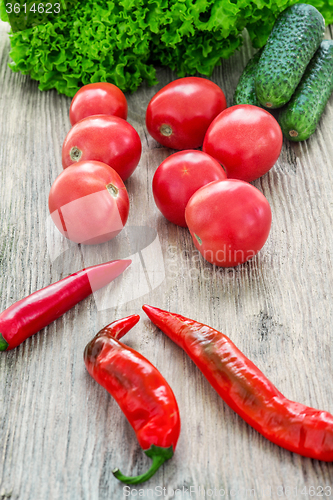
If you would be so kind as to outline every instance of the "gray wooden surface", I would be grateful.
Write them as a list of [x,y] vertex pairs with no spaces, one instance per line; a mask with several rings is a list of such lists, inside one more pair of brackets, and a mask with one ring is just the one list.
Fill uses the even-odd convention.
[[[110,473],[116,465],[126,474],[140,474],[148,468],[150,461],[142,452],[131,428],[115,402],[86,372],[82,356],[84,347],[100,328],[115,319],[134,313],[141,313],[141,322],[123,339],[157,366],[173,388],[180,407],[182,430],[175,456],[147,483],[131,490],[131,497],[158,498],[158,485],[164,498],[204,498],[202,488],[221,490],[211,498],[260,499],[333,497],[325,487],[333,486],[333,465],[301,457],[269,443],[225,405],[187,356],[149,322],[141,310],[141,304],[146,303],[191,317],[223,331],[273,382],[289,398],[333,413],[333,235],[333,97],[329,103],[317,131],[307,143],[285,143],[278,162],[270,172],[254,183],[270,201],[273,214],[272,230],[265,247],[252,261],[233,269],[216,269],[199,257],[187,230],[168,223],[154,205],[151,188],[152,176],[159,163],[171,153],[146,134],[144,119],[146,106],[156,91],[176,76],[166,69],[158,71],[160,83],[156,88],[143,87],[133,95],[128,95],[129,121],[138,131],[143,143],[143,155],[139,166],[127,183],[131,206],[127,229],[110,244],[86,248],[71,244],[63,248],[49,224],[47,201],[52,182],[61,171],[61,144],[70,126],[68,115],[70,99],[53,92],[39,92],[36,83],[25,76],[14,74],[7,67],[9,47],[6,24],[0,23],[0,203],[1,207],[0,250],[0,302],[3,309],[28,294],[90,264],[132,255],[136,263],[120,279],[100,294],[85,300],[61,318],[14,350],[0,355],[0,498],[29,500],[62,499],[109,500],[125,498],[123,487]],[[212,78],[225,91],[229,106],[239,76],[252,51],[247,42],[242,50],[215,71]],[[331,39],[332,31],[327,30],[326,37]]]

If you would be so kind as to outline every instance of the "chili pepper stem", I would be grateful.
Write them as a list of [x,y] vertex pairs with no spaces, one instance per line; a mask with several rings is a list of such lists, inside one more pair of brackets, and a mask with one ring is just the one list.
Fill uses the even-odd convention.
[[3,337],[1,333],[0,334],[0,351],[5,351],[7,348],[9,344],[8,343]]
[[132,477],[124,476],[117,468],[113,470],[113,475],[119,480],[127,484],[138,484],[146,481],[150,479],[155,473],[158,469],[165,461],[166,460],[162,457],[157,457],[157,456],[153,458],[153,462],[150,469],[145,473],[141,475],[134,477]]
[[172,446],[169,448],[163,448],[152,445],[149,450],[145,451],[146,455],[152,458],[152,464],[149,470],[145,473],[141,475],[132,477],[126,476],[121,473],[118,468],[117,468],[112,471],[114,476],[119,480],[127,484],[137,484],[142,483],[150,479],[165,461],[169,459],[173,456],[173,450]]

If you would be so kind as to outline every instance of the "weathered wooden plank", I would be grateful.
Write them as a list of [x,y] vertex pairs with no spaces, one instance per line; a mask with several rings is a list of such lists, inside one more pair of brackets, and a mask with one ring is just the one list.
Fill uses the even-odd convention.
[[[70,100],[51,91],[43,94],[28,77],[12,73],[7,67],[9,46],[6,24],[0,23],[1,120],[0,174],[1,212],[0,268],[1,307],[5,308],[14,301],[89,264],[136,254],[140,249],[146,268],[132,265],[123,277],[97,296],[87,299],[63,317],[13,351],[0,355],[0,497],[16,499],[110,499],[123,497],[123,487],[112,476],[111,471],[116,465],[126,473],[136,474],[144,471],[150,463],[140,449],[130,427],[112,398],[88,376],[82,358],[84,346],[101,327],[115,319],[133,313],[139,313],[144,302],[192,317],[224,331],[264,372],[287,397],[333,412],[332,326],[333,322],[332,219],[333,98],[329,103],[315,135],[303,144],[285,143],[277,164],[269,173],[253,183],[268,197],[273,213],[272,231],[265,247],[252,261],[234,269],[218,269],[205,262],[194,248],[188,230],[168,224],[155,207],[151,190],[151,181],[156,167],[171,153],[147,135],[144,124],[145,108],[156,91],[176,76],[166,68],[158,71],[160,83],[155,89],[144,86],[136,93],[128,96],[130,122],[138,131],[143,143],[143,155],[138,169],[126,183],[130,195],[131,209],[127,228],[113,242],[90,248],[69,244],[65,252],[58,239],[47,245],[48,193],[53,180],[61,171],[61,144],[70,126],[68,115]],[[142,320],[123,340],[149,358],[167,378],[178,399],[182,420],[182,431],[176,454],[144,488],[164,487],[171,490],[162,498],[173,498],[171,489],[187,487],[224,488],[226,498],[280,498],[288,494],[281,487],[294,489],[288,498],[310,498],[299,494],[302,488],[333,486],[331,465],[300,457],[281,449],[262,438],[225,405],[185,354],[153,326],[142,313]],[[247,40],[242,50],[215,70],[212,79],[225,90],[229,106],[240,72],[253,52]],[[178,498],[202,498],[191,490]]]

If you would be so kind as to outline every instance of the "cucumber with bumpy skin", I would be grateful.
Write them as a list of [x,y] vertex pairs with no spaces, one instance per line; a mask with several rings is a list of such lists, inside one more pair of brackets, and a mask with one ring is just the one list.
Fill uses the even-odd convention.
[[305,72],[299,85],[290,101],[280,114],[279,118],[279,122],[284,135],[289,139],[295,141],[300,141],[305,140],[313,134],[327,103],[327,102],[333,91],[333,40],[324,40],[315,54]]
[[258,64],[255,83],[255,88],[258,99],[266,108],[277,108],[282,106],[290,100],[303,75],[306,68],[323,39],[325,27],[324,18],[315,7],[307,4],[295,4],[288,8],[279,15],[262,53]]
[[245,104],[249,104],[257,106],[262,107],[256,95],[255,90],[255,79],[258,63],[262,52],[262,48],[250,59],[242,73],[236,88],[234,95],[233,103],[234,105]]

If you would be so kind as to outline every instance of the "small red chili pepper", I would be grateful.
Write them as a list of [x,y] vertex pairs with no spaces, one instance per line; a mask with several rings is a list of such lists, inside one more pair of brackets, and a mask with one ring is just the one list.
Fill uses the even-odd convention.
[[15,303],[0,314],[0,351],[10,350],[16,347],[29,337],[33,335],[51,323],[93,292],[101,288],[110,282],[122,273],[130,264],[132,260],[116,260],[84,269],[42,289]]
[[185,317],[146,305],[142,307],[154,324],[159,328],[188,354],[223,400],[249,424],[265,437],[274,443],[288,450],[310,458],[326,461],[333,461],[333,415],[325,411],[317,410],[296,402],[291,401],[284,397],[264,375],[233,343],[230,339],[220,332],[208,326]]
[[128,484],[137,484],[149,480],[164,462],[173,456],[180,432],[180,419],[178,405],[172,390],[157,368],[139,353],[119,341],[140,319],[140,315],[133,315],[114,322],[102,329],[86,347],[84,353],[84,359],[86,367],[90,375],[113,396],[135,431],[139,443],[145,453],[153,461],[150,469],[144,474],[134,477],[126,477],[116,468],[113,473],[117,479]]

